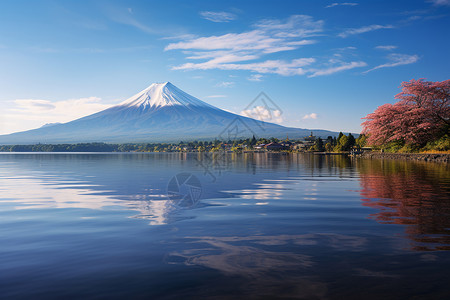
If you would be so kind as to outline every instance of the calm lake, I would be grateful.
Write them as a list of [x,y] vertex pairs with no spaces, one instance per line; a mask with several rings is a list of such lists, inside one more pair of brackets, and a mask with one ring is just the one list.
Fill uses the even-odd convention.
[[135,153],[122,154],[112,153],[51,153],[15,154],[1,153],[0,158],[0,299],[132,299],[259,299],[263,298],[296,299],[450,299],[450,169],[448,164],[352,159],[342,156],[263,153],[257,154]]

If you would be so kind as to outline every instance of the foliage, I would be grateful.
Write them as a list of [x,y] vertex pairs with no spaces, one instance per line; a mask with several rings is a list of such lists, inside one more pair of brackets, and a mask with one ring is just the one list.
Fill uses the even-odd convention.
[[337,137],[336,144],[335,145],[339,143],[340,139],[342,138],[344,134],[341,132],[339,132],[338,139]]
[[347,136],[344,134],[340,133],[338,138],[336,141],[336,145],[334,145],[334,151],[337,152],[349,151],[355,146],[356,142],[355,138],[354,137],[350,132],[348,136]]
[[317,151],[322,152],[324,151],[324,147],[323,140],[320,138],[318,138],[315,142],[314,146],[312,148],[313,151]]
[[420,150],[425,151],[449,151],[450,149],[450,136],[448,135],[444,135],[444,136],[437,140],[428,143]]
[[360,134],[358,138],[356,139],[355,144],[357,147],[361,148],[366,146],[367,138],[368,137],[364,134]]
[[450,123],[450,80],[439,82],[424,81],[423,79],[413,80],[401,83],[402,91],[394,97],[400,101],[394,104],[386,104],[379,107],[372,113],[363,118],[367,121],[362,123],[363,129],[362,133],[368,135],[367,142],[372,145],[383,146],[395,141],[402,141],[411,146],[423,146],[428,142],[438,139],[444,135],[449,133]]
[[348,138],[347,145],[345,146],[349,149],[348,150],[356,144],[356,141],[354,137],[351,133],[349,133]]
[[[160,143],[120,144],[94,143],[64,144],[48,144],[26,145],[0,145],[0,152],[217,152],[224,151],[241,152],[253,149],[256,145],[267,144],[273,141],[280,141],[275,138],[260,138],[252,137],[252,138],[223,141],[218,140],[210,141],[197,141],[173,143]],[[330,136],[325,141],[318,137],[314,143],[308,150],[313,151],[327,152],[338,151],[349,151],[354,145],[354,137],[350,134],[347,136],[341,133],[340,143],[337,148],[337,139]]]

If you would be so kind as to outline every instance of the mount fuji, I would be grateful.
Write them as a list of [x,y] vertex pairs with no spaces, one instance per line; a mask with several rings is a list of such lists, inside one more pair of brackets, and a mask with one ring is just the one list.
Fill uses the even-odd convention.
[[[199,140],[232,140],[237,138],[260,137],[272,137],[283,138],[287,135],[292,138],[299,138],[309,135],[312,130],[287,127],[231,113],[208,104],[182,91],[169,82],[152,84],[144,90],[119,104],[94,114],[65,123],[56,123],[36,129],[4,135],[0,135],[0,144],[34,144],[41,143],[45,144],[66,143],[96,142],[119,143],[161,142],[173,142]],[[314,130],[314,134],[321,137],[336,136],[338,133],[322,130]]]

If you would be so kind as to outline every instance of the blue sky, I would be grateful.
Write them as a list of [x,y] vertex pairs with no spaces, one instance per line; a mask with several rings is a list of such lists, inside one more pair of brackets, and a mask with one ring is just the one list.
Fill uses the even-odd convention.
[[362,118],[384,103],[393,102],[401,82],[419,78],[436,81],[449,79],[450,62],[448,53],[450,48],[450,0],[388,1],[258,1],[0,1],[0,134],[35,128],[49,122],[65,122],[100,110],[122,101],[155,82],[169,81],[185,91],[211,104],[240,114],[262,90],[283,110],[278,122],[284,125],[305,128],[318,128],[336,131],[359,132]]

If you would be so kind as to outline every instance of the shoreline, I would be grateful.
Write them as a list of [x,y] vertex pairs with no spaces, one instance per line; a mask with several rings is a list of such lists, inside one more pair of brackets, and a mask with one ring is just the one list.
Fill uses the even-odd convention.
[[363,153],[356,156],[357,157],[368,159],[385,159],[396,160],[419,161],[432,162],[443,163],[450,163],[450,154],[443,154],[435,153],[437,154],[423,153],[395,153],[367,152]]

